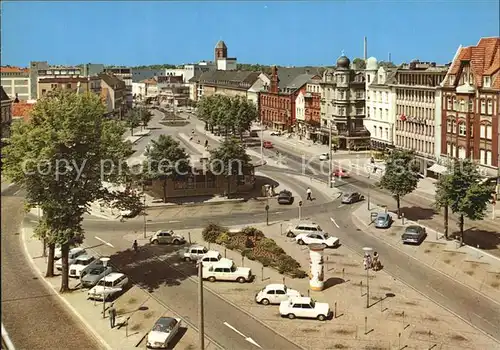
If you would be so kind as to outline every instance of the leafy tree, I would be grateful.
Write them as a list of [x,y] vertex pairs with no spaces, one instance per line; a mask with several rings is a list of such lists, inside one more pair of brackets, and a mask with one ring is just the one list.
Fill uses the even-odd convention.
[[378,62],[379,67],[389,68],[393,68],[397,67],[393,62],[387,61],[382,61]]
[[450,206],[454,201],[451,195],[453,191],[453,187],[452,178],[449,174],[442,174],[436,184],[436,188],[435,201],[434,206],[439,209],[443,208],[444,212],[444,234],[446,239],[448,239],[449,223],[449,210]]
[[146,128],[147,128],[148,124],[151,120],[153,115],[147,108],[142,107],[138,109],[139,118],[142,124],[141,127]]
[[197,103],[197,116],[205,122],[205,130],[209,130],[213,133],[216,122],[215,117],[215,101],[214,96],[203,96]]
[[419,179],[417,173],[418,169],[415,163],[415,156],[413,151],[401,150],[394,150],[388,157],[384,174],[381,179],[380,184],[381,187],[389,190],[395,199],[397,204],[397,208],[398,218],[401,217],[401,212],[400,201],[402,197],[412,192],[416,189]]
[[103,118],[105,108],[99,96],[91,93],[82,94],[60,91],[55,91],[52,95],[39,99],[31,112],[31,121],[18,123],[13,126],[10,142],[2,151],[6,155],[3,166],[4,174],[9,180],[22,186],[26,191],[26,208],[40,207],[43,212],[43,218],[35,231],[35,236],[47,241],[49,249],[47,276],[53,275],[53,258],[56,245],[61,246],[62,256],[62,270],[61,292],[68,291],[68,252],[70,247],[83,241],[82,219],[89,203],[99,199],[109,200],[121,198],[119,194],[104,188],[103,181],[118,182],[124,177],[118,170],[121,164],[121,171],[126,171],[125,158],[130,151],[130,145],[124,142],[122,137],[124,129],[121,123],[115,120]]
[[257,120],[259,116],[257,108],[255,104],[251,101],[242,97],[235,97],[231,99],[231,104],[232,106],[231,110],[234,114],[233,123],[233,132],[238,132],[241,140],[243,137],[243,132],[250,130],[252,123]]
[[167,196],[167,181],[169,177],[186,174],[190,169],[189,157],[185,150],[180,145],[180,144],[169,135],[160,135],[157,140],[153,140],[151,146],[147,147],[145,154],[147,158],[143,167],[144,176],[150,179],[163,179],[163,200],[166,204]]
[[360,58],[355,58],[352,63],[356,69],[365,69],[366,67],[366,63],[364,59]]
[[141,125],[141,118],[139,114],[137,109],[132,109],[128,111],[127,112],[125,121],[128,128],[130,128],[131,135],[133,135],[134,128],[135,128]]
[[251,166],[250,162],[251,158],[246,152],[240,141],[234,138],[226,138],[220,145],[219,147],[210,151],[211,158],[210,161],[212,166],[212,170],[217,174],[225,175],[227,177],[228,193],[228,197],[230,194],[230,176],[241,175],[243,170]]
[[452,211],[459,216],[458,224],[460,232],[460,238],[461,244],[463,243],[464,229],[464,222],[465,218],[475,221],[484,219],[488,203],[491,199],[494,191],[492,186],[485,183],[481,183],[481,178],[476,165],[467,159],[461,160],[455,159],[451,165],[448,174],[443,175],[437,184],[438,188],[436,199],[441,204],[448,204]]

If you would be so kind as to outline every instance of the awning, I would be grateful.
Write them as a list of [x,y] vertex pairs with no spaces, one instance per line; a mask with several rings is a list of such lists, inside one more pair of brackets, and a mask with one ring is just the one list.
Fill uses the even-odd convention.
[[436,163],[427,169],[427,170],[441,175],[446,174],[448,170],[445,166]]

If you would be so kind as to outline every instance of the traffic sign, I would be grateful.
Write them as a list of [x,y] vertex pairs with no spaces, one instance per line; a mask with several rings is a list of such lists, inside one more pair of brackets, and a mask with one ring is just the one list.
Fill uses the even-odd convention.
[[266,205],[265,208],[266,211],[270,210],[269,209],[269,205]]
[[302,201],[298,201],[300,202],[298,203],[299,207],[302,206],[303,202]]

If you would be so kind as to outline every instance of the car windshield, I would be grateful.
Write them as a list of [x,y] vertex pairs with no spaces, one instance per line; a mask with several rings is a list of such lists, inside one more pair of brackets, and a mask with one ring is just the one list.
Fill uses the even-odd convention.
[[419,228],[417,227],[409,227],[407,228],[405,233],[410,234],[418,234],[419,230]]
[[87,260],[77,260],[75,264],[77,265],[81,265],[85,266],[89,264],[92,261],[89,259]]
[[92,269],[90,272],[91,275],[100,275],[104,270],[105,269],[95,268],[97,269]]
[[113,287],[113,282],[111,281],[107,281],[101,280],[98,282],[98,286]]
[[349,193],[347,193],[343,195],[343,198],[347,198],[351,197],[351,194]]

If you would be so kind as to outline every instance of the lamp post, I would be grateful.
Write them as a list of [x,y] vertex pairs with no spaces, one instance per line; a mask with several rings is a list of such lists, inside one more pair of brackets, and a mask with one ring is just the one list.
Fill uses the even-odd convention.
[[106,286],[106,268],[110,258],[106,257],[101,257],[100,259],[105,269],[105,273],[103,277],[103,289],[102,293],[103,301],[103,318],[105,318],[105,310],[106,296],[105,292]]
[[[368,309],[370,305],[369,286],[369,274],[370,266],[367,266],[366,271],[366,306]],[[365,247],[362,249],[364,253],[370,255],[370,254],[373,249],[370,247]]]
[[261,162],[261,166],[263,163],[263,133],[264,129],[263,122],[263,116],[261,112],[260,121],[260,146]]
[[143,187],[143,235],[145,239],[147,235],[147,228],[146,211],[146,195]]
[[198,289],[199,287],[198,294],[198,304],[199,302],[198,308],[199,326],[198,324],[199,332],[199,345],[201,350],[205,350],[204,341],[204,311],[203,288],[203,265],[200,261],[198,264],[198,276],[199,282]]
[[330,120],[329,125],[329,168],[328,183],[328,187],[331,188],[332,188],[333,183],[332,178],[333,168],[332,161],[333,163],[332,154],[332,123]]

